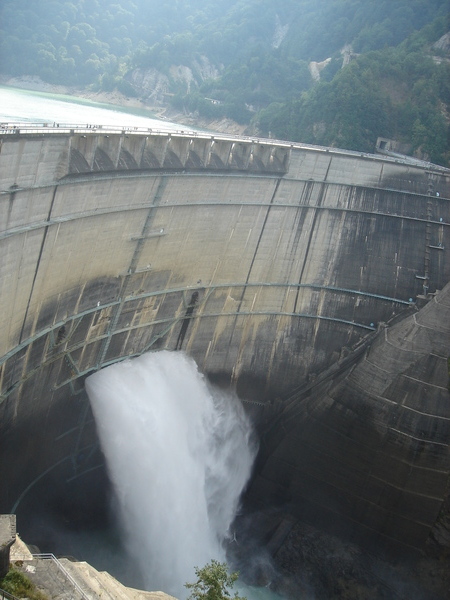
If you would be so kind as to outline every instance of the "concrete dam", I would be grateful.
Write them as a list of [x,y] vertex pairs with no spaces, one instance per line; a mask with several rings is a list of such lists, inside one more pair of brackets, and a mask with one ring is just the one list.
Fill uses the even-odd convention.
[[261,448],[247,497],[259,505],[285,504],[295,516],[311,509],[381,541],[422,549],[431,536],[445,543],[442,514],[448,509],[450,461],[450,408],[448,359],[450,355],[450,171],[432,164],[275,141],[178,131],[170,133],[141,130],[38,128],[22,126],[0,133],[1,250],[0,375],[0,513],[17,512],[20,531],[32,526],[32,513],[39,509],[79,522],[101,517],[105,510],[108,481],[83,380],[104,366],[154,350],[186,351],[213,383],[236,390],[260,434]]

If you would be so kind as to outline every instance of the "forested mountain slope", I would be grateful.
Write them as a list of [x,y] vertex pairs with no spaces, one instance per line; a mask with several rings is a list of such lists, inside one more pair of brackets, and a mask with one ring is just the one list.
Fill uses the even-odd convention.
[[12,76],[35,75],[48,82],[80,87],[93,86],[105,90],[117,89],[129,96],[140,97],[151,105],[171,103],[177,109],[211,118],[226,116],[240,123],[251,123],[254,131],[287,139],[372,152],[378,135],[397,139],[410,146],[412,152],[442,164],[449,163],[449,109],[450,53],[442,38],[449,30],[447,0],[226,0],[76,0],[69,2],[50,0],[2,0],[0,7],[1,46],[0,51],[2,74]]

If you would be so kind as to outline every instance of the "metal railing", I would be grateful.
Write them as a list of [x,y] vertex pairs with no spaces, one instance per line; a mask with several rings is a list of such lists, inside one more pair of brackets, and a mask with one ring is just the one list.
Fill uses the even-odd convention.
[[17,598],[17,597],[10,593],[0,588],[0,600],[21,600]]
[[44,561],[48,560],[49,561],[56,566],[65,579],[74,589],[78,593],[82,600],[91,600],[91,597],[86,594],[79,585],[74,579],[68,572],[61,563],[53,554],[49,553],[43,553],[41,554],[32,554],[33,558],[39,560]]
[[448,173],[450,169],[445,167],[400,154],[393,156],[386,153],[373,153],[336,148],[264,137],[256,136],[235,135],[226,133],[192,129],[188,126],[184,127],[178,124],[168,127],[119,126],[115,125],[97,124],[46,123],[2,122],[0,126],[0,134],[17,134],[54,133],[74,133],[83,134],[100,132],[104,134],[121,134],[160,135],[164,136],[171,135],[191,136],[206,139],[229,141],[245,141],[257,144],[317,151],[339,155],[344,155],[367,158],[372,160],[412,165]]

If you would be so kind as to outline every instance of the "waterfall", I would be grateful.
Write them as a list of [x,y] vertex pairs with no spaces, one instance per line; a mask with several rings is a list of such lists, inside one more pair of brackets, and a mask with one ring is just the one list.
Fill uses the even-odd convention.
[[181,599],[187,596],[183,583],[195,581],[194,567],[202,567],[213,558],[225,562],[224,544],[238,507],[240,495],[248,480],[256,450],[250,424],[238,399],[233,395],[213,388],[199,371],[194,361],[181,352],[153,352],[110,366],[88,377],[86,384],[109,474],[115,492],[119,521],[128,553],[141,572],[146,589],[163,590]]

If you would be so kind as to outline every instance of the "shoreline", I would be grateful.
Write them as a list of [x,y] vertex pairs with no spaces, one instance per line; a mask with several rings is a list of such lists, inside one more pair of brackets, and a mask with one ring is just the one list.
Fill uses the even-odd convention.
[[249,129],[249,125],[241,125],[227,118],[212,121],[174,110],[168,105],[149,105],[137,98],[130,98],[116,90],[110,92],[89,90],[89,88],[80,88],[48,83],[35,76],[9,77],[0,75],[0,85],[11,87],[24,90],[59,95],[69,96],[122,108],[138,109],[147,111],[162,121],[171,121],[185,125],[235,135],[245,135]]
[[12,77],[0,76],[0,85],[31,91],[75,97],[115,106],[143,109],[153,112],[164,112],[165,107],[159,106],[157,107],[148,105],[136,98],[130,98],[115,90],[110,92],[89,90],[89,88],[82,88],[46,83],[39,78],[34,76]]

